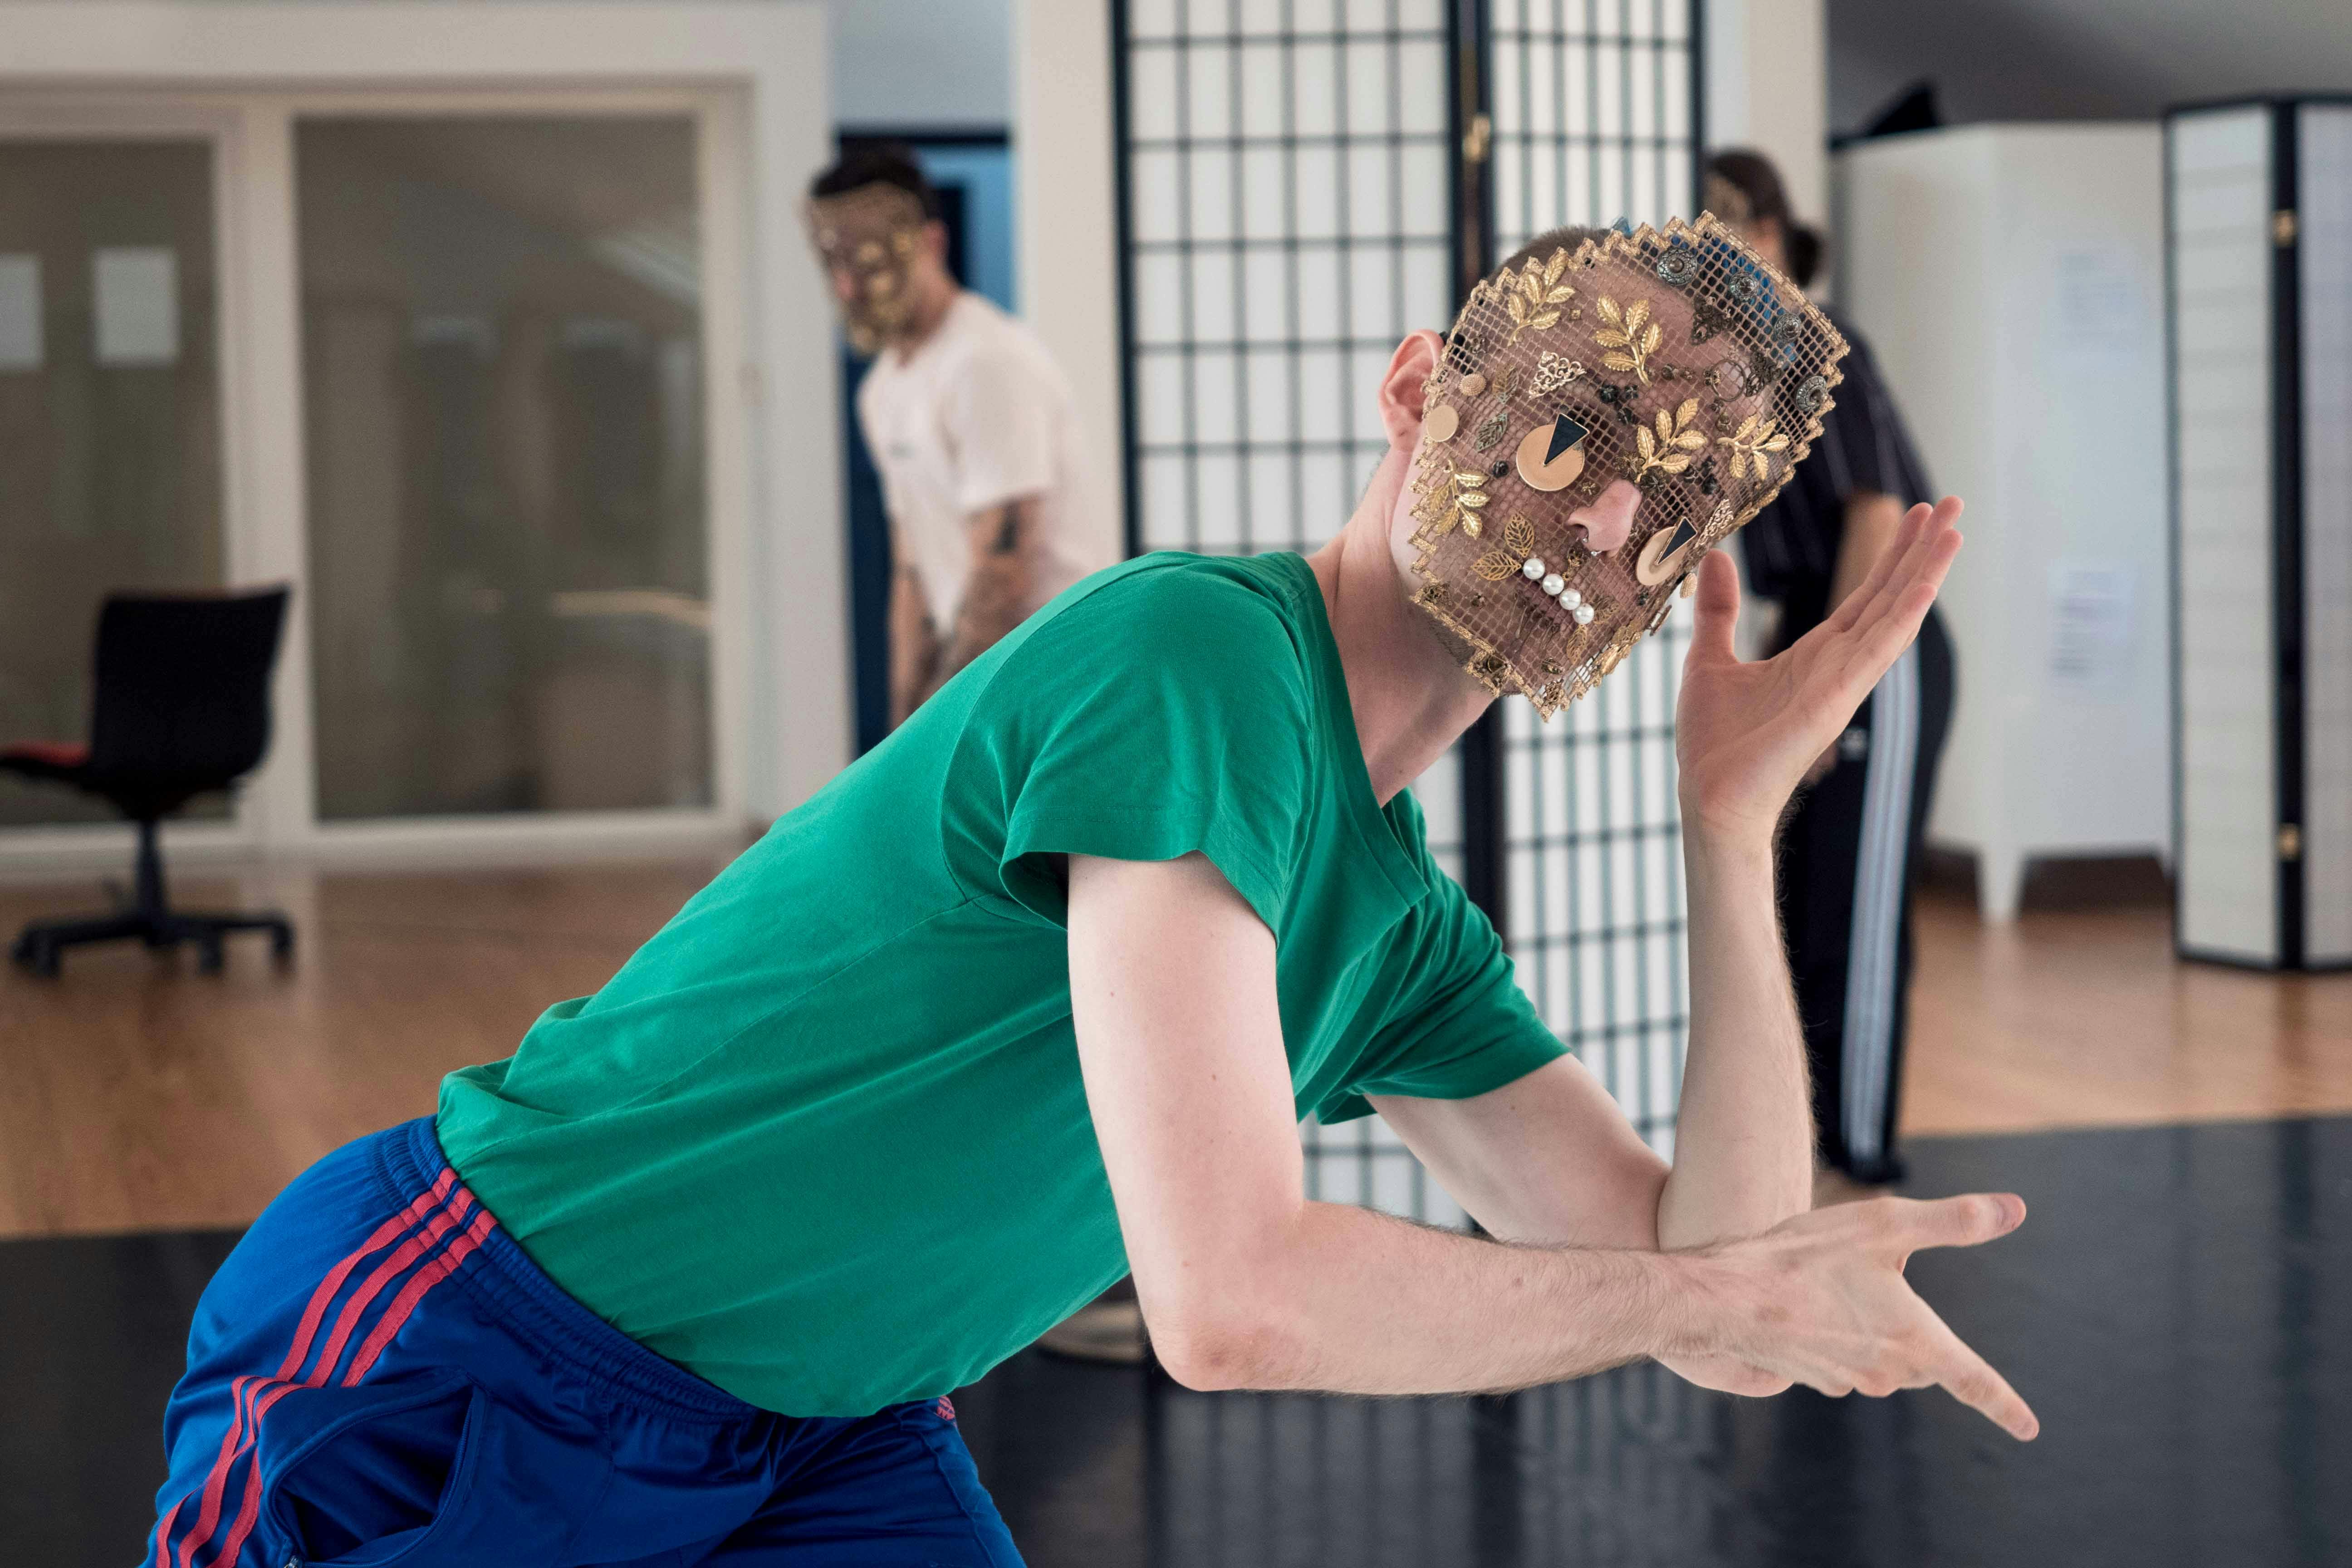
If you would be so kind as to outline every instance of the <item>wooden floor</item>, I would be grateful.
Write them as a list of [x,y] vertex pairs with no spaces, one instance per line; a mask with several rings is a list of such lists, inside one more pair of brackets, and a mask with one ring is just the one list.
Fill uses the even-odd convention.
[[[73,953],[57,982],[0,968],[0,1237],[245,1224],[302,1166],[350,1138],[432,1109],[438,1078],[452,1068],[504,1056],[545,1005],[593,990],[717,868],[705,863],[429,875],[329,874],[284,869],[174,886],[184,903],[282,906],[295,917],[303,946],[291,970],[277,971],[257,941],[235,948],[224,976],[129,946]],[[1905,1127],[1921,1134],[2352,1111],[2352,977],[2277,978],[2173,962],[2164,906],[2156,900],[2032,910],[2012,929],[1987,931],[1962,894],[1936,890],[1924,897]],[[98,891],[89,881],[0,888],[0,937],[26,920],[89,910]]]

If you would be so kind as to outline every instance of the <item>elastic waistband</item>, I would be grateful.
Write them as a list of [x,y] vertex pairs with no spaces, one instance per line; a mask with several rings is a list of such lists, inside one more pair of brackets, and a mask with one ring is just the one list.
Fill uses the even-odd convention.
[[[596,1317],[548,1277],[500,1226],[493,1225],[466,1265],[450,1277],[497,1314],[510,1331],[588,1380],[626,1397],[633,1405],[674,1417],[740,1421],[762,1412],[657,1355]],[[451,1168],[428,1116],[394,1127],[367,1141],[373,1168],[392,1208],[398,1211],[431,1190]]]

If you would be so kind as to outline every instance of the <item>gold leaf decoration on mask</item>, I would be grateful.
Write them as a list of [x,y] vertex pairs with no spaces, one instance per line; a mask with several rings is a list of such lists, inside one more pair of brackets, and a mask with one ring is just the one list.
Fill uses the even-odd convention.
[[1769,455],[1785,450],[1790,443],[1787,433],[1775,433],[1776,420],[1749,416],[1731,436],[1717,437],[1718,442],[1731,448],[1730,468],[1733,479],[1745,479],[1751,460],[1758,480],[1762,481],[1769,478]]
[[1662,328],[1650,319],[1650,305],[1647,300],[1637,300],[1622,310],[1612,298],[1604,296],[1599,300],[1597,309],[1607,325],[1594,331],[1594,341],[1605,349],[1601,363],[1611,370],[1633,373],[1644,386],[1650,382],[1648,359],[1663,341]]
[[1559,281],[1569,262],[1569,251],[1557,248],[1549,261],[1540,265],[1531,258],[1514,283],[1507,275],[1497,280],[1506,288],[1505,301],[1514,327],[1506,342],[1516,342],[1521,333],[1529,329],[1549,330],[1559,322],[1561,306],[1576,293],[1574,288]]
[[1473,571],[1488,581],[1503,581],[1519,573],[1528,557],[1533,553],[1535,542],[1532,526],[1525,517],[1515,515],[1506,521],[1502,550],[1488,552],[1474,563]]
[[1450,476],[1450,486],[1441,482],[1436,502],[1442,510],[1430,521],[1428,531],[1431,538],[1441,538],[1460,525],[1470,538],[1477,538],[1481,531],[1480,513],[1492,499],[1486,490],[1487,475],[1475,468],[1454,468]]
[[1704,450],[1709,442],[1705,433],[1693,427],[1699,411],[1698,399],[1690,397],[1671,413],[1662,407],[1655,415],[1655,435],[1647,425],[1635,429],[1637,453],[1631,462],[1631,478],[1639,484],[1654,473],[1678,475],[1687,470],[1695,453]]

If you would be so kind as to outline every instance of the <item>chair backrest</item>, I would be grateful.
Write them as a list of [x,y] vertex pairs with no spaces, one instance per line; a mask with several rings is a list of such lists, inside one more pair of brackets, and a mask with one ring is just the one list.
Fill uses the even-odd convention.
[[281,638],[289,590],[281,586],[246,595],[112,595],[102,605],[97,635],[89,771],[112,781],[141,781],[178,793],[224,787],[253,768],[266,752],[270,731],[269,682]]

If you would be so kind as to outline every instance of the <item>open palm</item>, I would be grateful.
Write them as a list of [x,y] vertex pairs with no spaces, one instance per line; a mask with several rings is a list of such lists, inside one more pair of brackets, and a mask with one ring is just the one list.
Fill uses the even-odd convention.
[[1772,659],[1743,663],[1734,651],[1733,634],[1739,609],[1738,574],[1727,559],[1703,561],[1696,603],[1696,626],[1676,707],[1676,752],[1684,816],[1695,831],[1769,834],[1805,771],[1840,734],[1880,679],[1913,640],[1962,542],[1954,525],[1963,508],[1959,499],[1948,496],[1935,506],[1914,506],[1867,580],[1822,624]]

